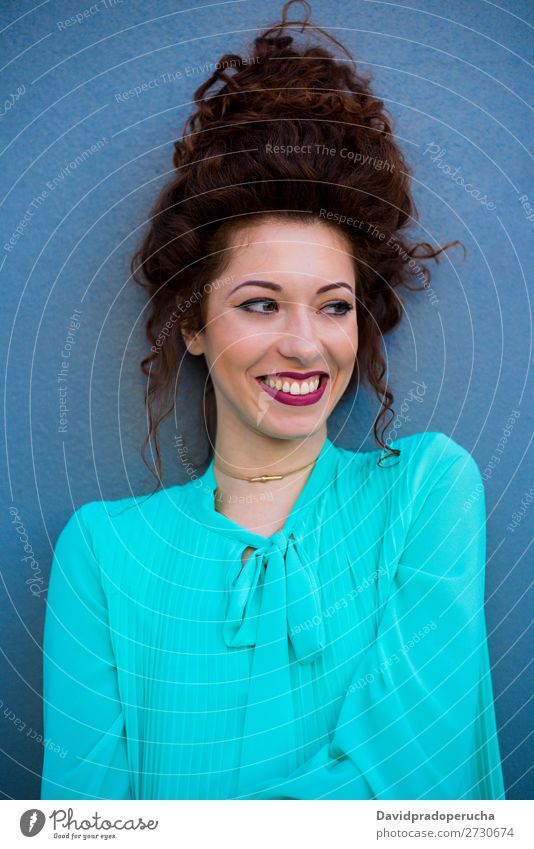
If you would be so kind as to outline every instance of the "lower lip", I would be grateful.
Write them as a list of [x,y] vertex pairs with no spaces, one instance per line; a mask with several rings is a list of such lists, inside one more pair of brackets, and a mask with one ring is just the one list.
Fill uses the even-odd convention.
[[313,404],[318,402],[324,393],[329,379],[327,375],[322,375],[320,381],[318,388],[313,392],[303,396],[299,395],[292,395],[281,390],[274,389],[262,381],[261,378],[256,378],[262,389],[276,400],[286,405],[301,406]]

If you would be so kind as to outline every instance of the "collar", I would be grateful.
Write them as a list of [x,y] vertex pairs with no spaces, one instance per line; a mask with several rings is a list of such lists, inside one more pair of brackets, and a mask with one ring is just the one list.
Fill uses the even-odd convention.
[[[214,501],[214,491],[217,485],[214,470],[214,459],[213,456],[206,470],[191,486],[198,492],[199,499],[195,499],[193,518],[200,519],[204,528],[221,533],[242,543],[244,548],[248,546],[255,548],[265,547],[272,540],[276,547],[276,539],[281,542],[283,537],[278,537],[279,531],[270,537],[266,537],[242,526],[215,510]],[[303,528],[308,524],[309,514],[327,494],[328,488],[336,472],[339,455],[339,450],[327,436],[310,474],[282,529],[285,535],[289,536],[292,530]]]

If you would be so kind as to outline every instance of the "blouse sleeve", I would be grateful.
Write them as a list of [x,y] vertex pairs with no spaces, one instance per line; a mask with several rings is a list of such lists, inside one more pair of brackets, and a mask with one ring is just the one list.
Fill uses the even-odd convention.
[[484,490],[478,466],[470,454],[451,439],[446,458],[428,465],[412,498],[411,515],[403,544],[393,559],[396,563],[374,642],[358,664],[344,698],[332,739],[295,771],[246,797],[256,799],[504,799],[504,793],[492,693],[484,609],[484,590],[486,543]]
[[43,704],[45,737],[51,742],[45,749],[41,787],[41,799],[131,799],[123,715],[118,687],[117,672],[110,635],[106,598],[102,586],[99,567],[87,527],[90,504],[86,504],[73,513],[61,532],[55,547],[49,583],[43,642]]

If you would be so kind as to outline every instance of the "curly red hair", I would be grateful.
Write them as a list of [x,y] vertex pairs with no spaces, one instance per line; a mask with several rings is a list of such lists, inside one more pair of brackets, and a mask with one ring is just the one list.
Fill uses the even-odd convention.
[[[152,349],[140,364],[147,381],[146,397],[149,427],[141,455],[152,438],[156,455],[156,476],[162,481],[157,427],[174,409],[178,390],[177,368],[186,350],[180,329],[198,331],[204,327],[207,285],[224,274],[231,234],[238,228],[276,216],[306,222],[321,220],[344,234],[355,263],[359,344],[354,371],[345,394],[354,391],[361,372],[382,405],[373,427],[376,444],[386,449],[383,435],[393,417],[393,394],[384,379],[386,368],[381,346],[383,336],[398,325],[404,311],[396,289],[401,286],[416,292],[429,287],[430,271],[414,260],[434,258],[458,241],[435,247],[425,243],[408,244],[406,234],[417,214],[411,191],[411,173],[392,131],[392,121],[382,101],[371,92],[369,76],[360,73],[350,52],[333,36],[310,22],[311,10],[306,0],[290,0],[283,8],[281,21],[259,34],[247,56],[224,54],[210,77],[194,91],[195,112],[186,120],[181,138],[174,146],[175,176],[162,191],[151,212],[149,228],[131,262],[132,278],[150,292],[150,313],[145,330]],[[201,410],[207,431],[210,458],[216,430],[216,406],[209,374]],[[293,37],[284,32],[290,25],[315,34],[316,42],[296,48]],[[295,2],[301,2],[307,12],[303,21],[288,21],[288,11]],[[347,57],[342,61],[316,40],[321,36]],[[418,276],[424,282],[420,288],[408,285]],[[388,446],[390,456],[401,452]]]

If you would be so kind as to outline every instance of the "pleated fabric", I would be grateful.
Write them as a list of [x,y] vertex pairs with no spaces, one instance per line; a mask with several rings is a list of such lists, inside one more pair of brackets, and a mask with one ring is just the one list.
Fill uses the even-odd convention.
[[[383,451],[352,452],[327,439],[283,528],[266,539],[215,511],[213,460],[201,477],[149,496],[87,503],[72,514],[56,542],[49,585],[43,649],[45,753],[40,798],[46,799],[504,799],[484,608],[486,541],[484,493],[478,466],[468,451],[442,432],[428,432],[397,439],[400,457],[385,457]],[[247,547],[253,551],[243,566],[242,555]]]

